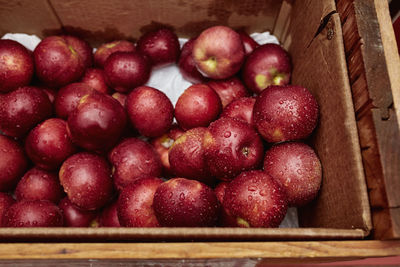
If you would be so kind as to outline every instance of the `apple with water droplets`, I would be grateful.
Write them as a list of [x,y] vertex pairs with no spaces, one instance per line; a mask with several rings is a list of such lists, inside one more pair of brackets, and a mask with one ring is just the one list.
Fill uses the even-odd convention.
[[254,106],[256,99],[253,97],[243,97],[233,101],[228,105],[225,107],[221,115],[221,117],[226,117],[235,118],[243,121],[247,123],[252,126],[254,126],[253,117],[253,112]]
[[114,53],[117,52],[135,52],[136,50],[135,44],[129,41],[125,40],[117,40],[115,41],[114,41],[102,44],[96,51],[94,54],[94,60],[95,66],[99,67],[100,68],[104,68],[105,63],[109,56]]
[[241,81],[236,77],[232,77],[227,79],[221,80],[213,80],[208,82],[207,85],[211,87],[219,96],[221,100],[222,106],[224,108],[230,103],[235,100],[239,98],[248,96],[250,95],[248,91]]

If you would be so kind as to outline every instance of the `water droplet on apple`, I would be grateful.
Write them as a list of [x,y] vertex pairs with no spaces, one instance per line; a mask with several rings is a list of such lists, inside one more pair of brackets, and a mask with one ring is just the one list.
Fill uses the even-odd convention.
[[231,132],[230,131],[226,131],[224,134],[225,139],[226,138],[229,138],[231,136]]

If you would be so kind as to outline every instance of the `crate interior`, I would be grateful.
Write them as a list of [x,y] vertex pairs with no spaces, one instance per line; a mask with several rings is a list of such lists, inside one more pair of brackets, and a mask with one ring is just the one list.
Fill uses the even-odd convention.
[[35,34],[41,37],[62,33],[74,34],[87,40],[95,47],[103,42],[118,39],[126,39],[134,41],[144,32],[163,26],[172,27],[180,37],[193,37],[209,26],[218,25],[226,25],[238,29],[245,29],[248,33],[267,31],[273,32],[291,55],[294,67],[292,83],[307,87],[317,99],[320,106],[320,119],[318,127],[311,140],[321,160],[323,168],[323,182],[319,196],[315,201],[299,210],[300,229],[237,229],[233,228],[151,229],[102,229],[98,228],[84,229],[80,228],[72,229],[0,229],[0,236],[7,239],[43,238],[50,239],[55,237],[77,239],[81,237],[89,239],[103,238],[116,239],[132,239],[139,238],[156,240],[179,239],[286,239],[328,239],[361,238],[367,235],[371,229],[370,210],[361,157],[353,106],[344,53],[342,31],[334,0],[319,1],[315,0],[298,1],[284,0],[238,0],[216,1],[165,0],[131,1],[116,0],[80,1],[45,0],[31,1],[12,1],[0,0],[0,35],[9,32]]

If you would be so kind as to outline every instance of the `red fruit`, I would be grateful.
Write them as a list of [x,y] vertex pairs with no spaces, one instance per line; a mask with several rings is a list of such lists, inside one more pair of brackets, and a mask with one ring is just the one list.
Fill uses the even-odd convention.
[[253,52],[256,48],[260,46],[257,42],[244,31],[242,30],[241,30],[237,32],[239,33],[239,34],[243,43],[244,48],[245,56],[247,56]]
[[6,193],[0,192],[0,227],[4,226],[3,225],[3,219],[2,219],[4,215],[9,208],[9,207],[15,203],[15,201],[10,194]]
[[105,63],[104,67],[104,71],[107,84],[115,90],[119,92],[125,93],[130,91],[133,89],[146,83],[150,77],[151,69],[149,62],[146,58],[137,52],[115,52],[110,56]]
[[4,215],[3,220],[3,225],[6,227],[59,227],[63,226],[63,216],[61,211],[54,203],[44,200],[27,200],[25,201],[21,201],[11,205]]
[[17,201],[28,200],[47,200],[56,204],[59,202],[63,195],[63,191],[56,173],[45,171],[35,167],[26,172],[20,181],[19,181],[15,190],[15,196]]
[[67,128],[70,136],[74,143],[87,150],[100,152],[109,150],[111,148],[117,143],[123,132],[126,126],[126,112],[117,100],[108,95],[96,92],[92,92],[92,93],[83,97],[73,112],[69,115],[67,123]]
[[138,179],[124,188],[121,192],[117,204],[117,211],[120,224],[126,227],[160,227],[159,223],[154,213],[153,206],[153,201],[154,195],[157,189],[163,182],[160,178],[152,177],[148,177],[146,178]]
[[91,153],[81,152],[69,157],[62,165],[60,169],[59,176],[60,182],[72,203],[85,210],[92,210],[101,208],[108,202],[110,201],[113,195],[113,186],[111,176],[111,170],[107,161],[102,157]]
[[54,104],[58,92],[54,89],[46,88],[42,88],[42,89],[47,95],[52,105],[53,104]]
[[109,155],[109,160],[113,166],[113,180],[118,190],[122,190],[125,186],[138,179],[150,176],[158,177],[161,175],[162,169],[161,163],[158,154],[150,144],[139,139],[135,138],[128,138],[123,141],[113,148]]
[[28,166],[28,161],[22,148],[19,143],[5,136],[1,135],[0,136],[0,191],[5,192],[13,189],[16,185],[25,172]]
[[63,35],[65,36],[61,36],[68,44],[70,46],[78,53],[83,63],[85,69],[91,67],[93,64],[93,49],[88,42],[85,41],[77,37],[73,36]]
[[284,218],[288,207],[287,204],[287,197],[283,188],[270,176],[266,172],[258,171],[250,171],[242,173],[230,182],[225,191],[223,206],[230,216],[235,217],[237,226],[244,227],[278,227]]
[[173,105],[167,96],[159,90],[148,86],[141,86],[132,91],[128,96],[126,104],[127,111],[131,122],[134,128],[138,130],[139,133],[145,136],[152,137],[160,136],[168,131],[172,125],[174,113]]
[[99,92],[106,94],[110,93],[111,89],[107,86],[104,71],[103,69],[95,68],[88,68],[84,74],[81,80],[82,83],[86,84],[94,89]]
[[207,83],[207,85],[213,89],[219,96],[221,100],[222,106],[224,108],[230,103],[233,101],[242,97],[245,97],[250,95],[249,93],[241,81],[236,77],[233,77],[228,79],[222,80],[214,80]]
[[66,120],[71,112],[75,109],[79,102],[82,97],[93,92],[95,90],[86,84],[80,82],[78,83],[72,83],[64,87],[59,90],[54,103],[55,112],[58,117]]
[[46,93],[42,90],[35,87],[27,86],[18,88],[18,89],[0,97],[0,130],[6,135],[21,138],[40,122],[51,116],[52,112],[52,105]]
[[61,36],[51,36],[42,40],[38,45],[33,52],[36,72],[36,76],[45,84],[50,87],[61,87],[78,80],[83,74],[85,70],[85,59],[81,57],[81,54],[74,48],[73,44],[69,43],[69,40]]
[[310,135],[316,126],[318,118],[318,103],[311,93],[304,87],[293,85],[285,86],[271,86],[260,94],[256,99],[253,110],[254,122],[258,131],[267,142],[279,142],[291,140],[298,140],[306,138]]
[[98,219],[99,225],[99,227],[119,227],[121,226],[119,220],[117,210],[117,201],[114,201],[114,202],[105,207],[101,212]]
[[154,195],[153,206],[156,216],[161,226],[174,227],[206,227],[215,226],[218,220],[220,210],[220,206],[217,197],[211,188],[195,180],[190,180],[183,178],[173,178],[161,184],[157,189]]
[[226,117],[235,118],[245,122],[253,126],[255,126],[253,120],[253,110],[256,99],[252,97],[243,97],[235,100],[225,107],[221,115],[221,117]]
[[179,58],[178,65],[180,72],[184,79],[185,79],[190,82],[195,84],[204,82],[207,80],[198,70],[195,64],[195,62],[193,58],[192,53],[193,48],[195,39],[193,38],[189,40],[183,45],[181,53]]
[[122,93],[116,92],[112,94],[112,97],[116,99],[121,105],[122,106],[125,108],[126,108],[126,105],[127,95]]
[[39,167],[46,170],[52,170],[56,169],[61,165],[63,161],[75,152],[76,148],[73,144],[67,133],[66,121],[56,118],[51,118],[36,126],[29,134],[25,141],[25,150],[30,159]]
[[255,49],[247,58],[242,71],[243,80],[247,87],[256,94],[260,93],[270,85],[285,85],[289,83],[292,69],[290,58],[288,53],[280,46],[276,44],[265,44]]
[[257,168],[260,164],[263,158],[264,153],[263,145],[261,139],[254,129],[248,124],[236,119],[225,117],[214,122],[209,126],[208,131],[205,135],[203,142],[203,146],[205,150],[205,159],[211,174],[220,179],[229,181],[243,171]]
[[68,198],[69,197],[66,197],[61,200],[59,204],[59,207],[62,211],[64,216],[64,226],[71,227],[88,227],[92,224],[96,217],[98,212],[96,211],[90,211],[81,209],[72,203]]
[[208,129],[203,127],[198,127],[187,131],[177,139],[175,141],[169,150],[169,154],[168,154],[171,170],[177,177],[183,177],[191,179],[194,179],[207,184],[213,184],[214,180],[210,174],[204,158],[204,153],[203,142],[204,136]]
[[[230,216],[223,206],[222,207],[221,212],[219,220],[218,225],[224,227],[233,227],[237,226],[235,217]],[[225,194],[226,187],[230,184],[227,182],[220,182],[214,189],[214,193],[215,193],[220,204],[222,205]]]
[[214,79],[226,79],[236,74],[241,67],[244,60],[244,49],[242,41],[239,34],[230,28],[223,26],[215,26],[207,29],[202,32],[195,41],[193,49],[193,57],[198,70],[205,76]]
[[98,48],[94,54],[94,58],[95,64],[98,67],[103,68],[106,61],[110,55],[116,52],[133,52],[137,51],[135,45],[131,42],[124,40],[119,40],[115,41],[103,44]]
[[145,55],[149,58],[151,62],[153,67],[159,67],[167,65],[173,63],[177,62],[179,56],[180,50],[180,46],[177,35],[172,31],[165,28],[150,32],[149,32],[140,37],[137,43],[137,47],[140,52]]
[[318,157],[312,148],[305,144],[297,142],[289,142],[287,143],[281,143],[273,146],[266,152],[264,162],[264,171],[273,177],[286,191],[288,198],[288,204],[292,206],[302,206],[313,200],[317,195],[321,185],[322,173],[322,168]]
[[7,93],[19,87],[28,85],[31,81],[33,75],[34,69],[34,64],[33,60],[32,53],[22,45],[15,41],[11,40],[0,40],[0,93]]
[[221,101],[219,97],[215,91],[208,86],[204,84],[195,84],[186,89],[183,93],[179,98],[175,106],[175,116],[178,123],[182,128],[186,130],[197,127],[207,127],[210,123],[216,119],[220,113],[222,109]]

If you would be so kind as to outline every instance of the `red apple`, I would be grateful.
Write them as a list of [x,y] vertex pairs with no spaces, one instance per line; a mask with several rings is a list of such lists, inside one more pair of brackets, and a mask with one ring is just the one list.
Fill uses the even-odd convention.
[[193,49],[193,57],[198,70],[205,76],[214,79],[226,79],[236,74],[240,69],[244,60],[244,49],[242,41],[239,34],[230,28],[225,26],[215,26],[207,29],[202,32],[195,41]]
[[107,161],[103,157],[93,154],[85,152],[81,152],[69,157],[62,165],[59,172],[59,179],[68,197],[72,203],[85,210],[94,210],[103,207],[106,203],[110,201],[113,196],[113,185],[111,177],[111,169]]
[[195,84],[186,89],[183,93],[179,98],[175,106],[175,117],[178,123],[182,128],[186,130],[197,127],[206,127],[213,121],[218,117],[222,109],[221,101],[219,97],[215,91],[208,86],[204,84]]
[[292,206],[302,206],[313,200],[317,195],[321,185],[322,175],[322,168],[318,157],[312,148],[304,143],[296,142],[288,142],[286,143],[280,143],[271,147],[265,154],[264,165],[264,171],[273,177],[286,191],[288,198],[288,204]]
[[178,138],[175,141],[169,150],[168,156],[171,170],[177,177],[183,177],[191,179],[194,179],[209,185],[213,184],[214,178],[210,174],[204,158],[204,153],[203,142],[204,136],[208,129],[203,127],[197,127],[199,128],[194,128],[187,131]]
[[232,77],[224,80],[214,80],[207,83],[207,85],[213,89],[219,96],[221,100],[222,106],[224,108],[230,103],[235,100],[239,98],[248,96],[250,95],[249,93],[241,81],[236,77]]
[[54,105],[55,100],[57,96],[58,91],[54,89],[46,88],[47,87],[41,89],[47,94],[47,95],[52,105],[53,103]]
[[76,149],[67,133],[66,121],[56,118],[51,118],[36,126],[28,135],[25,141],[25,150],[30,159],[39,167],[46,170],[55,170],[61,165],[64,160],[74,153]]
[[192,54],[195,38],[193,38],[189,40],[183,45],[181,53],[179,58],[178,65],[180,72],[184,79],[194,84],[206,82],[207,80],[198,70],[195,64]]
[[17,201],[28,200],[47,200],[57,204],[63,196],[63,191],[56,173],[45,171],[35,167],[26,172],[20,181],[19,181],[15,190],[15,196]]
[[117,204],[117,212],[120,224],[126,227],[160,227],[159,223],[154,213],[153,202],[154,195],[158,187],[163,183],[162,179],[154,177],[148,177],[146,178],[138,179],[124,188],[121,192]]
[[290,82],[292,67],[289,55],[280,45],[268,43],[258,47],[248,56],[242,70],[243,81],[250,90],[257,94],[261,93],[266,88],[271,85],[285,85]]
[[70,46],[78,53],[82,60],[85,69],[90,68],[93,64],[93,49],[90,45],[89,43],[84,40],[74,36],[66,35],[62,35],[64,36],[61,36],[68,44]]
[[221,115],[221,117],[227,117],[236,118],[245,122],[253,126],[254,126],[253,117],[253,110],[256,99],[252,97],[243,97],[235,100],[225,107]]
[[137,43],[137,47],[140,52],[145,55],[149,58],[151,62],[153,67],[161,67],[173,63],[177,62],[179,56],[180,50],[180,46],[177,35],[169,29],[164,28],[158,30],[149,32],[145,34],[140,37]]
[[3,217],[6,212],[9,208],[9,207],[15,203],[15,201],[11,195],[7,193],[0,192],[0,227],[4,226],[3,225]]
[[38,45],[33,52],[36,72],[36,76],[46,85],[50,87],[61,87],[78,80],[83,74],[85,70],[85,65],[84,58],[82,58],[80,53],[73,47],[73,44],[69,43],[69,40],[61,36],[51,36],[42,40]]
[[116,92],[112,94],[112,97],[116,99],[125,109],[126,107],[126,105],[127,95],[122,93]]
[[131,122],[134,128],[141,134],[148,137],[155,137],[160,136],[168,131],[172,125],[174,114],[174,109],[172,104],[168,97],[164,93],[157,89],[146,86],[142,86],[133,90],[128,96],[126,104],[126,108]]
[[183,178],[173,178],[159,185],[154,195],[153,206],[156,216],[161,226],[172,227],[208,227],[215,226],[218,220],[220,210],[220,206],[217,197],[211,188],[200,182]]
[[16,185],[25,172],[28,166],[28,161],[23,149],[20,144],[8,137],[1,135],[0,136],[0,191],[5,192],[13,189]]
[[115,52],[110,56],[105,63],[104,67],[104,71],[106,79],[107,84],[115,90],[119,92],[125,93],[130,91],[136,87],[140,86],[146,83],[150,77],[151,69],[149,62],[144,56],[137,52]]
[[75,109],[79,102],[82,97],[93,92],[94,90],[93,88],[84,83],[78,82],[80,83],[71,83],[64,87],[59,90],[54,102],[54,106],[57,117],[61,118],[66,120],[71,112]]
[[260,46],[257,42],[244,31],[243,30],[239,30],[238,32],[240,36],[243,43],[244,48],[245,56],[247,56],[253,52],[256,48]]
[[94,61],[96,66],[102,68],[103,68],[106,61],[110,55],[116,52],[134,52],[136,51],[136,47],[133,43],[126,40],[117,40],[115,41],[103,44],[98,48],[94,54]]
[[[235,227],[237,226],[236,219],[235,217],[229,215],[228,213],[223,206],[221,208],[221,213],[219,219],[218,225],[224,227]],[[223,201],[225,195],[225,191],[227,187],[229,184],[229,182],[220,182],[214,189],[214,193],[215,193],[220,204],[222,205]]]
[[85,96],[80,100],[78,105],[68,117],[67,126],[68,132],[74,143],[87,150],[94,151],[106,151],[111,148],[117,143],[123,132],[126,126],[126,114],[124,109],[117,100],[108,95],[103,94],[96,91],[90,94]]
[[0,40],[0,93],[7,93],[19,87],[28,85],[31,81],[33,75],[34,69],[34,64],[32,54],[31,52],[18,42],[11,40],[7,40],[3,39],[5,40]]
[[146,142],[136,138],[129,138],[124,140],[111,150],[108,157],[113,167],[113,177],[114,183],[118,190],[122,190],[126,186],[132,182],[140,178],[149,176],[160,177],[162,170],[162,168],[159,156],[152,146]]
[[310,135],[316,126],[318,118],[318,103],[311,93],[304,87],[293,85],[285,86],[271,86],[265,90],[257,97],[254,105],[253,114],[254,123],[258,131],[267,142],[279,142],[291,140],[298,140],[306,138]]
[[71,227],[89,227],[95,220],[98,212],[97,211],[89,210],[85,210],[81,209],[72,203],[68,198],[69,197],[64,197],[60,202],[58,206],[62,210],[64,218],[64,226]]
[[258,170],[256,171],[250,171],[242,173],[230,182],[225,191],[223,206],[230,216],[236,219],[237,226],[242,227],[278,227],[284,218],[288,207],[287,202],[287,197],[283,188],[270,176],[266,173]]
[[101,212],[98,218],[99,227],[120,227],[121,225],[119,221],[117,210],[118,204],[117,206],[117,201],[115,201],[105,207]]
[[106,94],[109,94],[111,91],[109,87],[107,86],[104,71],[103,69],[95,68],[87,68],[81,80],[82,83],[86,84],[99,92]]
[[60,209],[53,203],[49,201],[43,200],[27,200],[25,201],[21,201],[11,205],[4,215],[3,220],[3,226],[8,227],[63,227],[63,215]]
[[6,135],[19,138],[25,135],[40,122],[51,116],[52,112],[52,105],[48,97],[44,91],[38,88],[30,86],[21,87],[14,91],[0,97],[0,130]]
[[263,145],[261,139],[254,129],[248,124],[240,120],[226,117],[213,122],[208,128],[209,131],[206,133],[203,141],[203,145],[205,150],[205,159],[211,174],[219,179],[229,181],[243,171],[258,168],[263,158],[264,154]]

